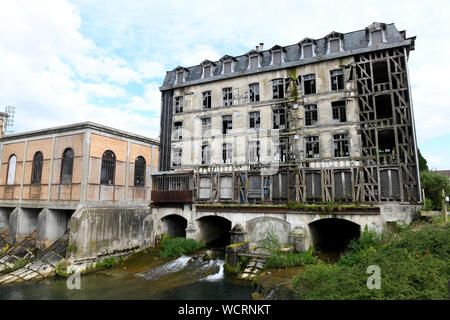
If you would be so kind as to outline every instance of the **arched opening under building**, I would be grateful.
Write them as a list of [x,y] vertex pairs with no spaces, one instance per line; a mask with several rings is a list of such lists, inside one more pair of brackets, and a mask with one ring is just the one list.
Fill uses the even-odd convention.
[[315,221],[309,224],[314,248],[314,250],[321,252],[326,252],[341,253],[345,251],[352,240],[360,237],[360,225],[344,219],[332,218],[327,218]]
[[185,238],[186,236],[187,220],[183,217],[179,215],[173,214],[165,216],[161,220],[161,221],[163,225],[164,233],[172,237],[180,237]]
[[232,226],[231,221],[225,218],[217,216],[206,216],[198,219],[199,233],[199,240],[205,242],[208,246],[217,248],[226,246],[230,244],[231,240],[230,232]]

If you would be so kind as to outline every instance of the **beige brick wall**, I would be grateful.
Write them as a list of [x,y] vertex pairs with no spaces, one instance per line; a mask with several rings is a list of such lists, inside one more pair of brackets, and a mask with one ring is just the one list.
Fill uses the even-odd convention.
[[103,154],[106,150],[110,150],[114,152],[116,157],[116,161],[121,161],[126,162],[127,158],[127,142],[118,139],[102,136],[95,134],[91,134],[90,149],[90,156],[93,157],[101,158]]

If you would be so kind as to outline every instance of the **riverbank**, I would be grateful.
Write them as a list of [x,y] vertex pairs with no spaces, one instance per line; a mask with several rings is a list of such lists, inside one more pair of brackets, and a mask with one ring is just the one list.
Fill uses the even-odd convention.
[[[292,268],[267,270],[255,281],[258,294],[252,295],[257,299],[316,299],[331,300],[342,299],[346,300],[385,299],[407,299],[411,300],[426,299],[436,300],[448,299],[448,279],[450,279],[450,224],[437,217],[432,222],[416,221],[409,226],[399,227],[396,231],[379,235],[373,232],[364,231],[359,239],[351,244],[351,250],[336,262],[326,263],[320,259],[315,264]],[[369,289],[367,285],[368,278],[372,275],[373,271],[368,273],[368,266],[378,266],[380,271],[380,288]]]

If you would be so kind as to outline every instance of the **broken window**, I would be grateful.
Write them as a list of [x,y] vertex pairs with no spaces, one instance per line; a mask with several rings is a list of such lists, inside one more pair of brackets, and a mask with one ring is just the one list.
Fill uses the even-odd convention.
[[285,129],[286,127],[286,110],[284,109],[276,109],[274,110],[273,111],[273,129]]
[[205,91],[207,92],[203,92],[203,109],[210,109],[211,107],[211,91]]
[[345,122],[347,121],[346,116],[346,105],[345,101],[336,101],[331,103],[332,109],[332,122],[335,123],[340,123]]
[[258,111],[256,112],[250,112],[249,115],[249,127],[250,129],[254,129],[258,130],[260,127],[260,112]]
[[224,62],[224,74],[231,73],[232,62],[230,61],[226,61],[228,62]]
[[378,151],[381,165],[382,164],[392,163],[396,161],[396,157],[395,156],[396,152],[395,141],[395,134],[393,129],[386,129],[378,131],[378,145],[379,149]]
[[277,145],[276,146],[275,151],[273,155],[273,159],[274,161],[285,162],[287,161],[287,152],[288,142],[287,138],[280,138]]
[[175,113],[179,113],[183,112],[183,96],[179,96],[175,97]]
[[208,144],[203,144],[201,148],[201,158],[202,164],[209,164],[210,162],[210,145]]
[[203,118],[201,119],[202,123],[202,138],[208,137],[210,136],[211,124],[211,118]]
[[389,169],[385,170],[380,170],[381,196],[383,198],[399,198],[400,196],[400,192],[399,173],[397,170],[393,169]]
[[352,190],[351,173],[347,171],[340,171],[334,173],[335,193],[335,200],[351,200],[352,198]]
[[230,143],[225,143],[223,144],[222,161],[224,163],[232,163],[232,144]]
[[389,82],[388,66],[386,61],[380,61],[382,62],[377,62],[372,64],[373,74],[374,84],[385,83]]
[[377,30],[372,32],[371,33],[372,45],[374,45],[382,43],[382,32],[381,30]]
[[174,140],[181,140],[182,138],[182,122],[174,122]]
[[7,184],[10,185],[14,185],[15,180],[16,164],[16,157],[15,155],[11,155],[8,162],[8,169]]
[[182,156],[182,148],[175,148],[173,149],[172,166],[181,166]]
[[62,157],[61,172],[61,184],[70,184],[72,183],[73,163],[74,157],[74,153],[72,149],[71,148],[67,148],[64,152]]
[[274,99],[280,99],[284,98],[284,79],[275,79],[273,80],[272,80],[273,98]]
[[348,157],[349,155],[349,146],[348,135],[346,134],[335,134],[337,135],[333,135],[334,149],[334,157]]
[[338,39],[333,39],[329,41],[330,51],[330,53],[335,53],[340,51],[340,40]]
[[306,195],[309,200],[318,200],[322,199],[321,180],[321,174],[318,172],[308,172],[305,174],[306,182]]
[[305,108],[305,126],[311,126],[318,125],[318,121],[317,106],[315,105],[306,105]]
[[102,159],[101,170],[101,177],[100,184],[110,185],[114,185],[115,169],[115,164],[116,158],[114,152],[108,150],[103,153]]
[[318,136],[311,136],[305,138],[306,142],[306,158],[318,158],[320,157],[319,138]]
[[36,152],[33,158],[32,167],[32,169],[31,184],[35,185],[36,184],[41,184],[42,169],[43,163],[43,156],[42,152],[38,151],[39,152]]
[[223,91],[223,106],[231,106],[233,103],[233,99],[232,88],[225,88],[221,91]]
[[249,156],[249,162],[252,163],[256,163],[260,161],[260,142],[258,141],[251,141],[247,144],[249,144],[248,148]]
[[134,182],[134,186],[139,187],[143,187],[145,186],[145,182],[146,162],[144,158],[145,157],[140,156],[138,156],[135,160]]
[[259,83],[249,84],[249,102],[256,102],[260,101],[259,87]]
[[389,95],[380,95],[375,97],[375,100],[376,118],[379,119],[393,118],[392,107],[391,96]]
[[311,74],[303,76],[304,89],[304,93],[305,95],[309,94],[313,94],[316,93],[316,85],[315,74]]
[[331,90],[340,90],[344,89],[344,73],[342,69],[337,69],[339,70],[334,70],[330,71],[331,83]]
[[209,78],[211,75],[211,67],[209,64],[208,66],[204,66],[204,78]]
[[273,51],[272,56],[273,54],[273,65],[280,65],[282,61],[282,52],[280,51]]
[[313,56],[313,51],[312,44],[308,44],[310,45],[304,45],[303,48],[303,57],[305,58],[309,58]]
[[250,69],[256,69],[258,66],[258,56],[251,56],[250,59]]
[[232,128],[232,115],[227,115],[222,117],[222,134],[227,134],[231,132]]

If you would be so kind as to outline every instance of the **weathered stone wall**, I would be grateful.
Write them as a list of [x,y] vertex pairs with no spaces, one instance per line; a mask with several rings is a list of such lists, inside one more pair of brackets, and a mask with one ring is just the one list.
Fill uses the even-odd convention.
[[68,255],[71,260],[77,261],[89,259],[94,259],[100,256],[115,252],[147,247],[153,245],[151,237],[152,227],[151,212],[151,208],[127,208],[123,209],[117,208],[94,208],[90,209],[78,209],[73,215],[71,221],[69,247],[70,249]]

